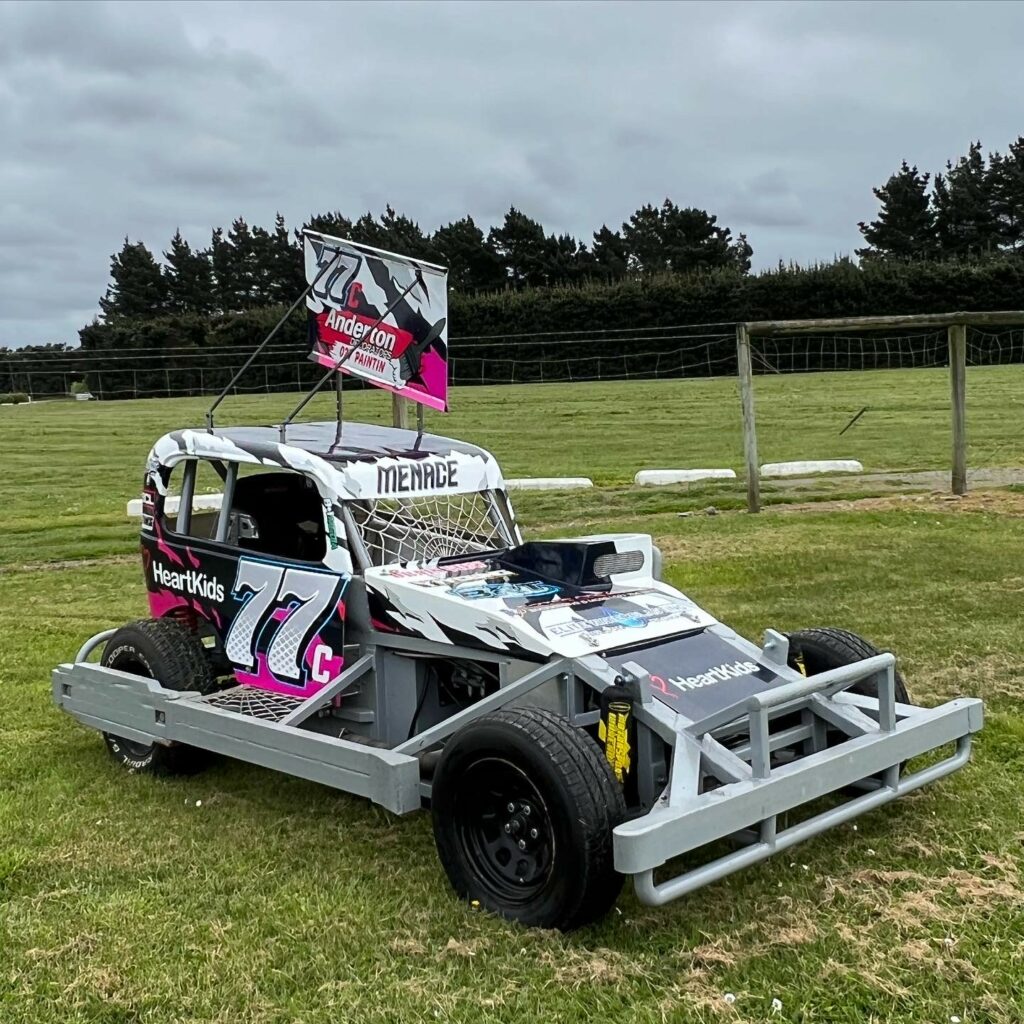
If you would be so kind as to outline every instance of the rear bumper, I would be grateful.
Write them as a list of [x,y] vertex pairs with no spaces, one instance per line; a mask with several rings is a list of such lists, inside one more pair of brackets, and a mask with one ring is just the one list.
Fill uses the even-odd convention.
[[[983,727],[983,705],[979,699],[958,699],[932,709],[898,706],[901,717],[889,728],[879,727],[763,773],[696,795],[673,793],[674,782],[650,813],[618,826],[613,834],[616,870],[633,876],[639,898],[649,905],[661,905],[936,780],[962,767],[969,758],[972,735]],[[654,871],[671,859],[730,836],[743,835],[754,829],[753,841],[715,860],[660,883],[654,881]],[[869,791],[780,831],[777,816],[859,782]],[[955,753],[928,767],[901,777],[900,763],[948,744],[955,744]],[[677,744],[675,757],[687,756],[685,743]]]

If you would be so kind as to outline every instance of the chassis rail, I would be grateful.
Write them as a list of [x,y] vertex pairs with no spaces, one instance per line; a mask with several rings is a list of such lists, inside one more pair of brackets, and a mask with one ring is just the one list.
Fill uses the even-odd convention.
[[[786,667],[785,637],[769,632],[763,652],[724,627],[717,627],[741,652],[774,661],[785,681],[694,722],[653,698],[649,678],[637,664],[624,666],[640,697],[636,709],[642,751],[656,735],[673,749],[667,783],[661,793],[650,790],[651,811],[617,826],[612,837],[615,869],[632,877],[639,899],[650,906],[664,904],[952,773],[968,762],[972,735],[983,727],[982,701],[961,698],[931,709],[895,703],[894,656],[883,654],[804,679]],[[373,656],[365,653],[323,691],[271,722],[218,708],[208,697],[165,689],[153,680],[87,662],[90,655],[114,630],[92,636],[80,649],[74,663],[59,665],[52,673],[53,700],[84,725],[142,742],[186,743],[364,796],[398,814],[418,809],[430,786],[421,780],[419,755],[486,711],[524,701],[539,687],[555,684],[566,696],[565,711],[575,726],[592,725],[595,716],[576,707],[576,680],[598,691],[622,681],[616,670],[598,656],[547,661],[478,702],[392,748],[350,741],[298,726],[326,699],[372,668]],[[660,882],[655,876],[669,861],[728,838],[745,845]],[[789,812],[854,786],[860,794],[787,826],[785,818]],[[953,753],[909,775],[901,772],[905,761],[952,744]],[[878,698],[847,693],[852,685],[874,682]]]

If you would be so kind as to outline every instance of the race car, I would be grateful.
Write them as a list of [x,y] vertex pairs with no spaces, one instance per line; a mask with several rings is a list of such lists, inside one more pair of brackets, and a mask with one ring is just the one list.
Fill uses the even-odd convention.
[[[612,907],[627,876],[644,904],[663,904],[938,779],[965,765],[983,714],[979,699],[957,699],[930,709],[911,704],[892,655],[841,629],[767,630],[760,645],[745,639],[661,578],[660,555],[650,536],[634,533],[523,541],[497,461],[479,446],[419,431],[333,421],[293,425],[285,441],[278,426],[175,430],[156,441],[145,469],[141,545],[150,617],[96,635],[53,673],[53,699],[77,720],[102,732],[110,753],[132,773],[195,772],[217,753],[356,793],[399,815],[430,807],[439,858],[455,892],[471,903],[527,925],[568,930],[596,921]],[[197,491],[203,472],[218,480],[217,498]]]

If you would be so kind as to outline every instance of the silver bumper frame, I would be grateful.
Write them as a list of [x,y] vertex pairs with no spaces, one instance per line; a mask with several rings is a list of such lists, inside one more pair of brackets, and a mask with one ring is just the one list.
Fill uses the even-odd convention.
[[[677,735],[669,783],[651,812],[617,826],[613,836],[615,865],[621,873],[632,875],[639,900],[649,905],[660,906],[954,772],[968,762],[972,735],[983,727],[983,705],[978,699],[957,699],[931,709],[895,703],[894,655],[884,654],[763,692],[697,723],[676,721]],[[655,871],[670,860],[726,838],[739,838],[746,845],[668,879],[655,882]],[[787,812],[850,787],[868,790],[791,826],[780,828],[779,818]],[[953,743],[955,751],[935,764],[906,775],[900,773],[905,761]],[[849,687],[875,679],[878,699],[845,693]],[[773,765],[773,756],[795,744],[805,751],[796,759]],[[843,731],[846,739],[826,745],[826,729]],[[748,737],[730,750],[720,741],[724,735]]]

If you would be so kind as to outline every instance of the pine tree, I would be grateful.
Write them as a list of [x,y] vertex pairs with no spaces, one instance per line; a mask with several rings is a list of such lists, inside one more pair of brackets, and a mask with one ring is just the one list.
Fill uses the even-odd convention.
[[271,285],[269,295],[271,302],[291,304],[306,286],[302,247],[293,242],[282,213],[278,212],[275,217],[274,229],[269,238],[268,256],[271,268]]
[[592,271],[596,276],[610,280],[617,280],[625,276],[628,268],[628,250],[621,234],[611,230],[604,224],[601,229],[594,233],[591,254]]
[[383,247],[388,251],[404,255],[427,259],[432,255],[428,238],[424,234],[417,223],[408,217],[397,213],[389,203],[380,218],[380,224],[385,241]]
[[545,282],[550,285],[567,284],[581,281],[592,271],[592,256],[586,246],[581,244],[572,236],[566,233],[558,236],[552,235],[547,238],[547,257],[545,263]]
[[213,307],[213,278],[208,252],[194,252],[178,229],[172,239],[169,251],[164,252],[165,264],[163,271],[168,296],[167,307],[169,312],[209,314]]
[[501,260],[504,267],[507,282],[516,287],[527,285],[543,285],[547,283],[550,249],[542,225],[515,208],[511,206],[501,226],[490,230],[488,241]]
[[1000,246],[1011,251],[1018,252],[1024,249],[1024,136],[1020,136],[1015,142],[1011,143],[1005,156],[995,152],[989,159],[989,192],[996,233]]
[[935,175],[933,200],[938,247],[941,255],[955,257],[980,256],[992,253],[998,246],[999,237],[992,199],[989,174],[979,141],[971,144],[968,155],[960,158],[956,164],[947,161],[946,175]]
[[646,272],[654,272],[667,269],[661,232],[661,218],[659,210],[650,204],[645,204],[633,213],[627,222],[622,225],[622,238],[626,248],[628,267],[631,271]]
[[744,275],[750,272],[753,250],[745,234],[741,232],[729,247],[730,259],[737,270]]
[[505,276],[501,260],[471,217],[468,216],[437,229],[430,240],[431,247],[439,261],[449,268],[449,286],[461,292],[470,292],[499,288],[504,284]]
[[749,259],[745,237],[739,251],[733,248],[730,229],[717,225],[717,217],[697,208],[679,208],[667,197],[659,209],[648,203],[638,209],[622,227],[622,238],[626,247],[629,269],[643,272],[672,271],[683,272],[730,266]]
[[233,259],[230,243],[225,239],[222,227],[214,228],[211,236],[210,257],[214,286],[215,307],[219,313],[228,313],[238,310],[234,274]]
[[[339,210],[310,216],[304,224],[302,228],[343,239],[352,239],[353,223],[349,218],[343,216]],[[295,236],[297,241],[301,241],[302,229],[296,229]]]
[[678,208],[666,198],[660,216],[663,253],[669,269],[678,272],[710,269],[727,266],[731,261],[730,249],[731,235],[730,230],[717,225],[717,217],[697,208]]
[[935,214],[930,204],[928,193],[929,173],[923,174],[903,160],[900,170],[891,176],[885,185],[872,190],[880,205],[879,218],[867,224],[861,222],[858,228],[869,246],[856,250],[858,257],[869,259],[916,259],[927,258],[935,253],[936,240]]
[[233,291],[231,295],[233,310],[243,310],[266,304],[266,299],[261,297],[260,292],[265,283],[260,272],[257,256],[257,245],[251,229],[244,218],[239,217],[233,223],[227,234]]
[[130,243],[126,236],[122,249],[111,256],[111,281],[104,296],[98,301],[105,320],[109,322],[134,319],[148,319],[166,313],[168,305],[168,287],[159,264],[143,242]]

